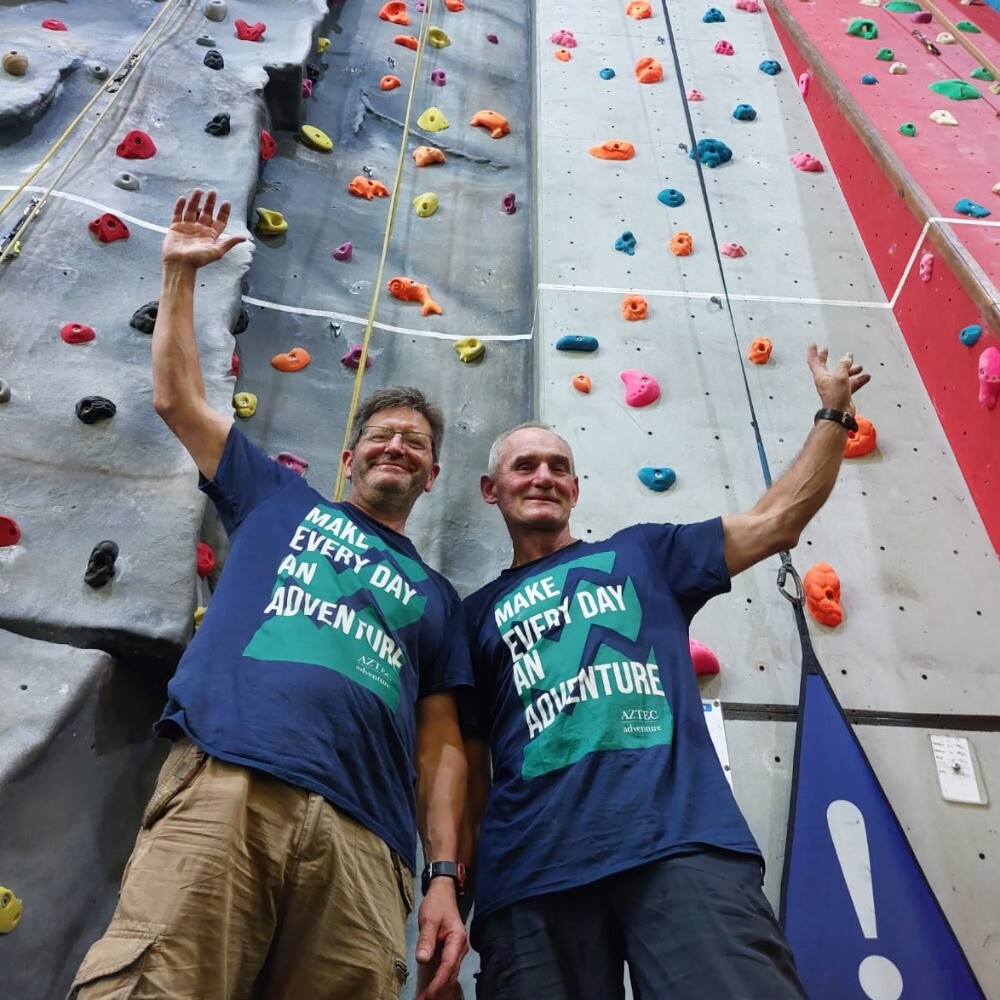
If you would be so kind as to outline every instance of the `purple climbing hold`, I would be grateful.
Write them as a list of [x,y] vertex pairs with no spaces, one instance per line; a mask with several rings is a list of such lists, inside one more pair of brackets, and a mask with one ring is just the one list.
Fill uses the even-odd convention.
[[497,35],[493,33],[488,33],[485,37],[487,41],[494,45],[498,44],[499,40]]
[[515,204],[516,198],[514,192],[508,192],[503,195],[501,202],[501,211],[509,215],[515,214],[517,209]]
[[920,24],[930,23],[932,20],[932,14],[927,11],[917,11],[911,15],[911,21]]
[[303,99],[308,99],[312,97],[313,87],[313,81],[306,77],[301,80],[301,95]]
[[273,460],[282,465],[290,469],[300,476],[309,468],[309,463],[304,459],[290,452],[283,451],[276,456],[272,456]]
[[119,554],[119,547],[114,541],[106,540],[97,544],[92,551],[90,556],[84,578],[84,582],[93,589],[100,589],[113,579],[115,572],[115,564]]
[[431,82],[438,86],[446,86],[446,74],[444,70],[436,69],[431,72],[430,76]]
[[353,250],[353,246],[352,242],[348,241],[343,243],[334,249],[331,254],[333,258],[339,261],[348,261],[352,259]]
[[[363,347],[361,344],[354,344],[346,354],[340,359],[342,364],[350,368],[356,369],[360,366]],[[371,367],[372,361],[366,354],[365,359],[365,369]]]

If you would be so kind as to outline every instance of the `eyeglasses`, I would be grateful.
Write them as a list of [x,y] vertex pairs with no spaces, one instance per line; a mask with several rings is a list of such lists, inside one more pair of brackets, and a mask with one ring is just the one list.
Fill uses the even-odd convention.
[[379,425],[366,425],[361,428],[361,438],[367,441],[379,444],[388,444],[396,435],[400,436],[405,447],[418,452],[426,452],[431,450],[432,444],[431,436],[422,432],[410,431],[403,431]]

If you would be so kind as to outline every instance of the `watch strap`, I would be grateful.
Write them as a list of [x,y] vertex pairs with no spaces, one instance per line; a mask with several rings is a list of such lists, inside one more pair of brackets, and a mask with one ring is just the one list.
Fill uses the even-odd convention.
[[433,879],[437,877],[447,877],[455,880],[457,893],[460,897],[464,893],[465,877],[466,872],[464,863],[452,861],[435,861],[425,867],[422,874],[422,891],[426,894]]
[[837,410],[829,408],[822,408],[816,412],[814,419],[814,424],[822,420],[829,420],[844,426],[848,431],[855,432],[858,430],[858,425],[853,415],[846,411]]

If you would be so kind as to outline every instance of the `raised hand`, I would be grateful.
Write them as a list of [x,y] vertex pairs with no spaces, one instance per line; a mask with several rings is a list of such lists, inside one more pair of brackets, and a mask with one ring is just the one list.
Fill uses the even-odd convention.
[[230,203],[222,202],[216,215],[216,191],[209,191],[202,204],[203,191],[196,189],[188,196],[182,196],[176,202],[171,223],[162,245],[162,260],[164,264],[185,264],[198,268],[218,260],[238,244],[244,241],[246,237],[233,235],[223,236],[230,212]]
[[824,407],[848,412],[854,414],[855,410],[852,395],[871,380],[871,375],[863,373],[863,366],[853,364],[853,354],[847,353],[842,357],[832,372],[827,367],[829,352],[828,347],[818,348],[814,342],[808,346],[807,359],[817,391]]

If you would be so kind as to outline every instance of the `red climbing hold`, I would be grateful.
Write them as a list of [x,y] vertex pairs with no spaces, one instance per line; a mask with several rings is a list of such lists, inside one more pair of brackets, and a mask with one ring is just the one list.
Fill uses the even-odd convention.
[[415,36],[402,34],[400,35],[396,35],[393,40],[395,44],[415,50],[418,48],[418,40]]
[[41,26],[46,29],[56,31],[67,31],[67,26],[60,20],[52,18],[46,18],[41,22]]
[[215,556],[211,547],[206,542],[197,542],[197,572],[199,577],[203,579],[209,576],[215,570]]
[[266,30],[266,25],[262,22],[257,22],[252,25],[241,19],[237,19],[234,23],[236,29],[237,37],[242,40],[256,41],[260,41]]
[[20,539],[20,530],[16,521],[12,518],[6,516],[0,515],[0,547],[16,545]]
[[89,223],[88,228],[102,243],[109,243],[119,240],[129,239],[130,232],[126,224],[119,218],[111,213],[105,213]]
[[720,673],[720,665],[716,654],[706,645],[694,639],[689,637],[689,648],[694,671],[697,676],[716,675]]
[[230,370],[226,374],[238,377],[240,373],[240,360],[236,351],[232,351]]
[[118,156],[129,159],[148,159],[155,155],[157,151],[152,139],[148,134],[140,130],[131,130],[119,144],[116,151]]
[[85,324],[71,322],[63,325],[60,330],[60,335],[63,341],[69,344],[81,344],[89,342],[95,339],[96,334],[93,328]]
[[277,148],[275,139],[270,134],[267,130],[261,130],[260,141],[260,158],[263,160],[269,160],[274,157]]

